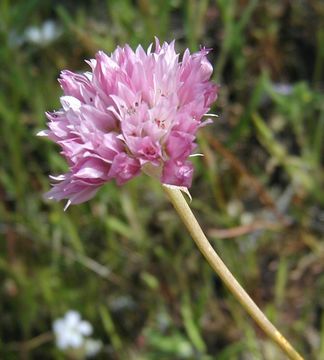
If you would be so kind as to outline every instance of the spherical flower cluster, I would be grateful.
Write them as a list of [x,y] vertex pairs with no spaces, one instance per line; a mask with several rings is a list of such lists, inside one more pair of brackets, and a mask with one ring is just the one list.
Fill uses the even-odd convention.
[[174,48],[174,42],[161,45],[156,38],[155,50],[150,46],[146,53],[140,45],[134,52],[127,44],[124,48],[119,47],[109,56],[101,51],[96,54],[96,58],[88,61],[92,71],[80,74],[69,71],[63,71],[59,80],[64,93],[61,99],[62,109],[47,114],[49,130],[42,131],[40,135],[47,136],[61,146],[62,152],[69,165],[69,172],[53,178],[56,182],[47,197],[54,200],[68,199],[68,204],[82,203],[92,197],[100,186],[113,178],[119,186],[133,178],[142,171],[155,176],[164,184],[186,187],[191,187],[193,167],[188,159],[196,147],[195,139],[197,130],[208,121],[202,122],[202,118],[216,99],[218,87],[210,81],[213,68],[206,57],[208,50],[203,49],[193,54],[186,50],[181,60]]
[[56,341],[56,344],[59,349],[64,351],[67,350],[83,350],[86,356],[93,356],[97,354],[100,350],[102,345],[100,341],[89,338],[93,331],[91,324],[88,321],[82,320],[80,315],[77,311],[71,310],[65,314],[63,318],[56,319],[53,324],[53,329]]

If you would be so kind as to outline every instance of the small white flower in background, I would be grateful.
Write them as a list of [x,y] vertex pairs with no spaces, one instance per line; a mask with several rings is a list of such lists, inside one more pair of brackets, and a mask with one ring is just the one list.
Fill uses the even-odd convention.
[[45,20],[42,25],[38,26],[30,26],[26,28],[24,32],[20,35],[15,31],[11,31],[8,36],[9,45],[12,47],[18,47],[25,43],[31,43],[36,45],[43,46],[47,45],[59,38],[63,33],[62,29],[55,21],[51,20]]
[[24,39],[29,42],[39,45],[45,45],[50,43],[58,38],[62,33],[62,31],[58,26],[53,20],[46,20],[40,27],[32,26],[28,27],[25,31],[24,34]]
[[65,314],[63,318],[56,319],[53,324],[53,330],[55,335],[56,343],[57,347],[62,350],[75,349],[79,349],[83,350],[85,356],[93,356],[99,352],[102,346],[102,342],[89,338],[93,331],[92,325],[88,321],[82,320],[80,315],[77,311],[71,310]]
[[85,320],[81,320],[81,316],[78,312],[71,310],[65,314],[64,318],[60,318],[54,321],[53,327],[56,338],[57,345],[60,349],[64,350],[70,347],[73,348],[78,348],[82,346],[83,342],[83,337],[91,335],[93,330],[91,324]]

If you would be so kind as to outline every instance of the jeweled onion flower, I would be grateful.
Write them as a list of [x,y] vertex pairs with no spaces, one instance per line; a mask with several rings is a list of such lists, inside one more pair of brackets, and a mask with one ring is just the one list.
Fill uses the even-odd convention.
[[64,70],[59,80],[64,93],[61,99],[62,109],[47,113],[49,130],[41,131],[39,135],[47,136],[61,147],[69,166],[69,172],[52,178],[56,182],[53,188],[46,194],[49,199],[59,200],[68,199],[68,205],[80,203],[92,198],[100,186],[113,179],[120,186],[143,171],[158,178],[164,184],[186,187],[192,186],[193,166],[189,159],[196,147],[196,134],[198,129],[209,121],[201,121],[216,99],[218,86],[210,81],[213,68],[206,57],[208,50],[204,48],[192,55],[187,48],[181,59],[174,49],[174,42],[161,44],[156,39],[154,52],[151,45],[146,52],[140,45],[134,52],[129,46],[119,47],[109,56],[100,50],[95,58],[87,62],[92,71],[79,74]]
[[68,173],[52,178],[58,182],[47,194],[48,198],[57,200],[68,199],[67,205],[80,203],[90,199],[103,184],[113,179],[120,185],[135,177],[142,171],[157,178],[163,184],[163,188],[201,252],[235,297],[270,338],[282,348],[289,358],[296,360],[304,360],[275,327],[253,301],[231,273],[208,241],[180,190],[191,186],[193,167],[189,159],[196,147],[195,143],[197,130],[209,121],[202,122],[203,117],[216,99],[218,87],[210,81],[212,67],[206,57],[208,50],[203,49],[193,54],[186,50],[181,60],[175,51],[174,42],[161,45],[156,38],[155,50],[150,46],[146,53],[140,45],[135,52],[127,45],[123,49],[119,47],[109,56],[102,52],[98,52],[95,59],[88,61],[92,71],[81,74],[63,71],[59,80],[64,93],[61,99],[62,109],[52,113],[47,113],[49,130],[43,131],[39,135],[47,136],[61,146],[62,154],[66,157],[69,167]]

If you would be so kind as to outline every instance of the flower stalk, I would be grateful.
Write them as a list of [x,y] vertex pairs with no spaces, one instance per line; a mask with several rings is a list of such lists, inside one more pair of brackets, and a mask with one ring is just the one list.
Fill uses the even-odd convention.
[[260,327],[285,353],[291,360],[303,360],[303,358],[276,328],[254,302],[242,287],[212,247],[202,230],[199,224],[186,201],[183,195],[179,189],[163,186],[164,190],[198,247],[210,265],[222,280],[230,291]]

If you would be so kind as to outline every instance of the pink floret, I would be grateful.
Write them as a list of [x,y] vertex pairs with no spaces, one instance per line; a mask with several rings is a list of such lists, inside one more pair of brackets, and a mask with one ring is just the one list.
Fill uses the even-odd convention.
[[54,178],[53,188],[45,195],[51,200],[69,199],[67,205],[80,203],[90,199],[103,184],[113,179],[121,185],[135,177],[148,165],[156,168],[162,183],[176,186],[191,187],[194,166],[187,160],[196,147],[196,134],[199,128],[204,125],[202,118],[208,111],[217,97],[218,87],[210,81],[213,68],[207,58],[208,50],[203,49],[193,54],[186,50],[181,60],[175,51],[173,42],[160,45],[156,38],[155,50],[151,51],[152,45],[146,52],[140,45],[134,52],[127,44],[124,48],[119,47],[109,56],[100,50],[95,58],[87,62],[92,71],[81,74],[74,73],[66,70],[62,72],[59,81],[64,93],[61,99],[62,109],[47,114],[49,130],[42,131],[39,135],[48,137],[60,146],[69,166],[69,172]]

